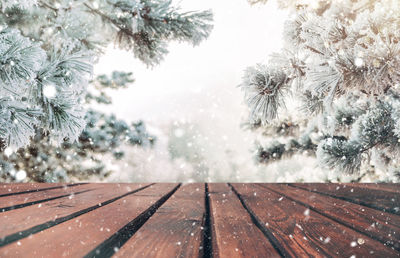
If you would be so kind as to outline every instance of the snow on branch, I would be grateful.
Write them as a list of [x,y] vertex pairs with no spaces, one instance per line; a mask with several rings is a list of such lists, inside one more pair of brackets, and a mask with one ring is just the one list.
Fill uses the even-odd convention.
[[256,66],[247,68],[243,77],[243,81],[241,87],[245,92],[245,98],[247,103],[251,109],[251,116],[253,120],[259,119],[264,123],[276,118],[278,110],[280,107],[285,105],[283,97],[287,88],[287,83],[288,79],[285,73],[276,69],[272,69],[264,65],[258,65]]
[[[66,139],[76,140],[85,127],[85,111],[83,106],[87,87],[92,75],[92,68],[105,46],[116,41],[120,47],[129,50],[147,65],[157,65],[168,52],[167,46],[170,41],[184,41],[196,45],[208,37],[212,29],[212,11],[183,12],[168,0],[146,1],[106,0],[80,1],[58,0],[26,0],[22,1],[2,0],[0,15],[0,86],[2,118],[5,132],[0,135],[1,141],[6,145],[1,148],[11,145],[16,148],[28,145],[36,129],[46,129],[59,144]],[[14,123],[15,117],[21,123]],[[18,113],[13,107],[18,105]],[[37,113],[30,110],[38,110]]]
[[294,0],[285,2],[282,7],[289,8],[293,15],[285,24],[283,35],[284,42],[282,52],[272,56],[266,65],[259,65],[255,68],[249,68],[244,72],[242,88],[245,92],[245,99],[251,113],[250,120],[261,119],[265,123],[275,119],[278,113],[284,111],[284,104],[291,97],[296,97],[302,103],[297,110],[309,119],[309,124],[319,121],[315,131],[323,136],[314,143],[318,145],[316,155],[321,166],[342,172],[355,173],[362,171],[380,171],[385,170],[398,171],[398,156],[400,152],[399,112],[400,76],[400,8],[398,0],[373,1],[365,0],[354,0],[332,1],[324,0],[308,1]]

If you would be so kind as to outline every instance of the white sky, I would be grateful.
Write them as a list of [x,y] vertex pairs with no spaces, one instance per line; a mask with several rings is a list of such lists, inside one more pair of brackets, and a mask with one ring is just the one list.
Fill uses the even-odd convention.
[[[247,110],[243,104],[243,94],[238,87],[245,67],[261,62],[265,62],[270,54],[281,49],[281,35],[284,21],[287,16],[286,12],[277,9],[275,1],[271,0],[265,5],[250,6],[246,0],[181,0],[180,5],[185,10],[199,10],[212,9],[214,16],[214,29],[208,40],[195,47],[185,44],[172,43],[169,48],[170,52],[161,64],[151,69],[133,58],[133,54],[110,47],[95,68],[95,73],[99,74],[104,73],[108,74],[114,70],[132,71],[136,80],[134,84],[127,89],[112,92],[113,105],[104,107],[104,111],[116,113],[118,117],[130,121],[143,120],[149,125],[156,128],[165,126],[174,121],[186,120],[200,126],[204,137],[209,141],[205,145],[205,154],[209,167],[218,167],[218,171],[225,170],[231,166],[227,160],[226,153],[243,158],[243,162],[252,163],[252,155],[249,150],[253,147],[249,134],[245,132],[239,127],[246,117]],[[243,178],[251,178],[247,175]]]
[[[209,107],[209,95],[220,95],[220,90],[226,94],[242,95],[236,87],[240,82],[243,70],[248,66],[265,61],[269,53],[281,49],[281,38],[282,24],[286,14],[276,8],[274,0],[265,5],[250,6],[246,0],[182,0],[180,4],[184,10],[197,10],[212,9],[214,13],[214,29],[208,40],[196,47],[183,43],[171,43],[169,48],[170,52],[162,63],[152,69],[147,69],[140,61],[133,59],[133,54],[110,47],[95,68],[96,73],[109,73],[113,70],[133,71],[136,83],[126,90],[120,90],[112,94],[115,100],[113,105],[107,108],[125,119],[134,120],[146,118],[146,121],[186,117],[188,112],[192,115],[192,110],[185,105],[197,104],[199,109]],[[239,103],[220,103],[225,106],[237,105]],[[184,103],[185,108],[181,109]]]

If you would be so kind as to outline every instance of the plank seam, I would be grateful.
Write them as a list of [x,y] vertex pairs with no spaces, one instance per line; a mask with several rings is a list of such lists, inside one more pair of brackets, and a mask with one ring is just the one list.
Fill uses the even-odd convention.
[[149,184],[149,185],[139,188],[127,193],[122,195],[103,202],[98,204],[76,212],[71,214],[54,220],[48,221],[42,224],[34,226],[31,228],[0,238],[0,247],[2,247],[24,238],[57,225],[69,220],[73,219],[79,216],[109,204],[118,200],[124,197],[135,193],[145,189],[149,187],[154,184]]
[[388,210],[384,208],[372,205],[371,205],[360,200],[359,201],[354,199],[343,197],[338,196],[320,191],[308,189],[300,186],[289,183],[288,185],[292,187],[293,187],[311,192],[317,193],[323,195],[338,199],[346,201],[350,203],[353,203],[366,207],[380,211],[386,212],[392,214],[399,216],[400,214],[395,212],[396,211],[389,210],[391,209]]
[[395,242],[386,242],[381,240],[373,235],[370,235],[366,232],[364,232],[352,227],[352,226],[345,223],[334,218],[327,214],[325,214],[310,206],[300,201],[298,201],[286,195],[285,193],[277,191],[268,187],[269,186],[260,185],[260,186],[278,194],[281,195],[285,196],[286,198],[295,202],[325,217],[330,219],[343,226],[350,229],[355,231],[363,235],[371,238],[385,245],[386,246],[391,247],[398,251],[400,251],[400,247],[396,247],[394,243]]
[[57,189],[68,187],[72,187],[82,185],[89,184],[87,183],[77,183],[75,184],[70,184],[53,187],[43,188],[30,190],[19,192],[3,194],[0,195],[0,197],[5,197],[15,195],[30,193],[42,191]]
[[212,226],[210,218],[211,217],[210,212],[210,201],[208,184],[206,182],[205,184],[205,206],[204,223],[203,227],[204,227],[201,246],[203,247],[203,253],[202,257],[205,258],[209,258],[213,257],[212,238],[212,230],[211,228]]
[[81,192],[75,192],[59,196],[57,196],[45,199],[34,201],[26,203],[20,204],[15,205],[2,208],[0,208],[0,213],[21,208],[22,208],[33,205],[49,201],[54,200],[61,198],[66,197],[73,195],[77,195],[90,191],[94,190],[92,189],[88,189],[90,190],[79,191]]
[[230,183],[228,183],[229,186],[235,194],[241,203],[244,208],[248,213],[251,218],[251,219],[254,224],[264,235],[281,257],[291,257],[289,253],[288,254],[282,246],[281,246],[279,242],[272,233],[272,232],[263,226],[263,224],[252,210],[248,206],[242,197]]
[[399,189],[387,188],[388,185],[396,185],[399,183],[387,183],[387,184],[386,188],[383,184],[385,183],[337,183],[340,185],[348,187],[355,188],[368,189],[376,191],[385,192],[392,194],[394,193],[396,194],[400,194],[400,193]]
[[96,257],[111,257],[141,228],[148,220],[179,188],[182,184],[178,184],[177,186],[165,195],[135,218],[120,229],[114,234],[97,246],[87,254],[84,256],[85,258]]

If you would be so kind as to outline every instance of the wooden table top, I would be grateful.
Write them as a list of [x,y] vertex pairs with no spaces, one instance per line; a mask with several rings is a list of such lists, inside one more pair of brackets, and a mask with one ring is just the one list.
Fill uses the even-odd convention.
[[243,184],[207,183],[179,184],[175,183],[113,184],[94,183],[80,184],[0,184],[0,257],[200,257],[365,257],[400,257],[400,184]]

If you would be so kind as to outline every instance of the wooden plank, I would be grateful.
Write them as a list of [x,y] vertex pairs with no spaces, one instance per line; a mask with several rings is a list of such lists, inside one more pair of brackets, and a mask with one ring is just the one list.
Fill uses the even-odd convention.
[[[149,212],[149,208],[153,206],[158,200],[173,190],[178,184],[157,184],[145,189],[138,195],[134,194],[128,195],[121,199],[71,220],[48,229],[12,244],[6,246],[0,249],[0,256],[18,257],[27,254],[37,257],[59,257],[63,256],[72,257],[81,257],[88,253],[117,232],[126,225],[138,217]],[[103,253],[97,255],[105,256]],[[114,248],[111,245],[110,249]]]
[[65,197],[39,204],[5,212],[0,213],[0,246],[20,239],[36,232],[50,227],[79,215],[88,211],[99,207],[104,203],[128,193],[149,185],[150,184],[107,184],[98,189],[80,194],[78,199],[77,196]]
[[268,239],[252,221],[250,215],[244,208],[235,194],[227,184],[209,184],[210,205],[210,209],[212,228],[212,243],[213,257],[229,258],[234,257],[281,257],[278,252],[269,241]]
[[73,187],[66,187],[58,188],[36,192],[31,192],[23,194],[4,196],[6,197],[0,197],[0,212],[8,210],[22,207],[36,204],[54,199],[60,198],[92,190],[96,188],[101,188],[103,184],[83,184]]
[[392,183],[342,183],[342,185],[346,185],[348,187],[354,187],[372,189],[382,191],[386,191],[390,192],[399,193],[400,195],[400,184]]
[[205,206],[205,191],[204,184],[190,184],[182,186],[167,202],[160,207],[158,211],[154,214],[116,254],[115,257],[198,257],[201,253],[202,226],[204,226]]
[[6,184],[0,185],[0,197],[5,196],[18,194],[23,193],[31,192],[35,192],[48,189],[53,189],[67,187],[72,187],[80,184],[57,183],[10,183]]
[[398,252],[367,236],[366,236],[315,212],[296,202],[289,200],[281,195],[255,184],[233,184],[234,188],[239,194],[248,209],[270,234],[272,240],[285,256],[302,257],[309,256],[346,257],[350,257],[357,254],[357,256],[366,257],[374,256],[379,257],[394,257],[398,255]]
[[297,184],[290,184],[292,185],[307,190],[324,194],[334,197],[339,198],[362,205],[395,214],[400,215],[400,194],[398,193],[365,188],[354,186],[349,186],[345,184],[333,184],[311,183]]
[[396,232],[400,232],[400,216],[395,215],[352,203],[339,199],[334,198],[316,193],[311,193],[306,190],[296,188],[281,184],[262,184],[262,186],[272,190],[283,196],[287,197],[308,207],[347,226],[357,230],[398,250],[400,250],[400,235]]

